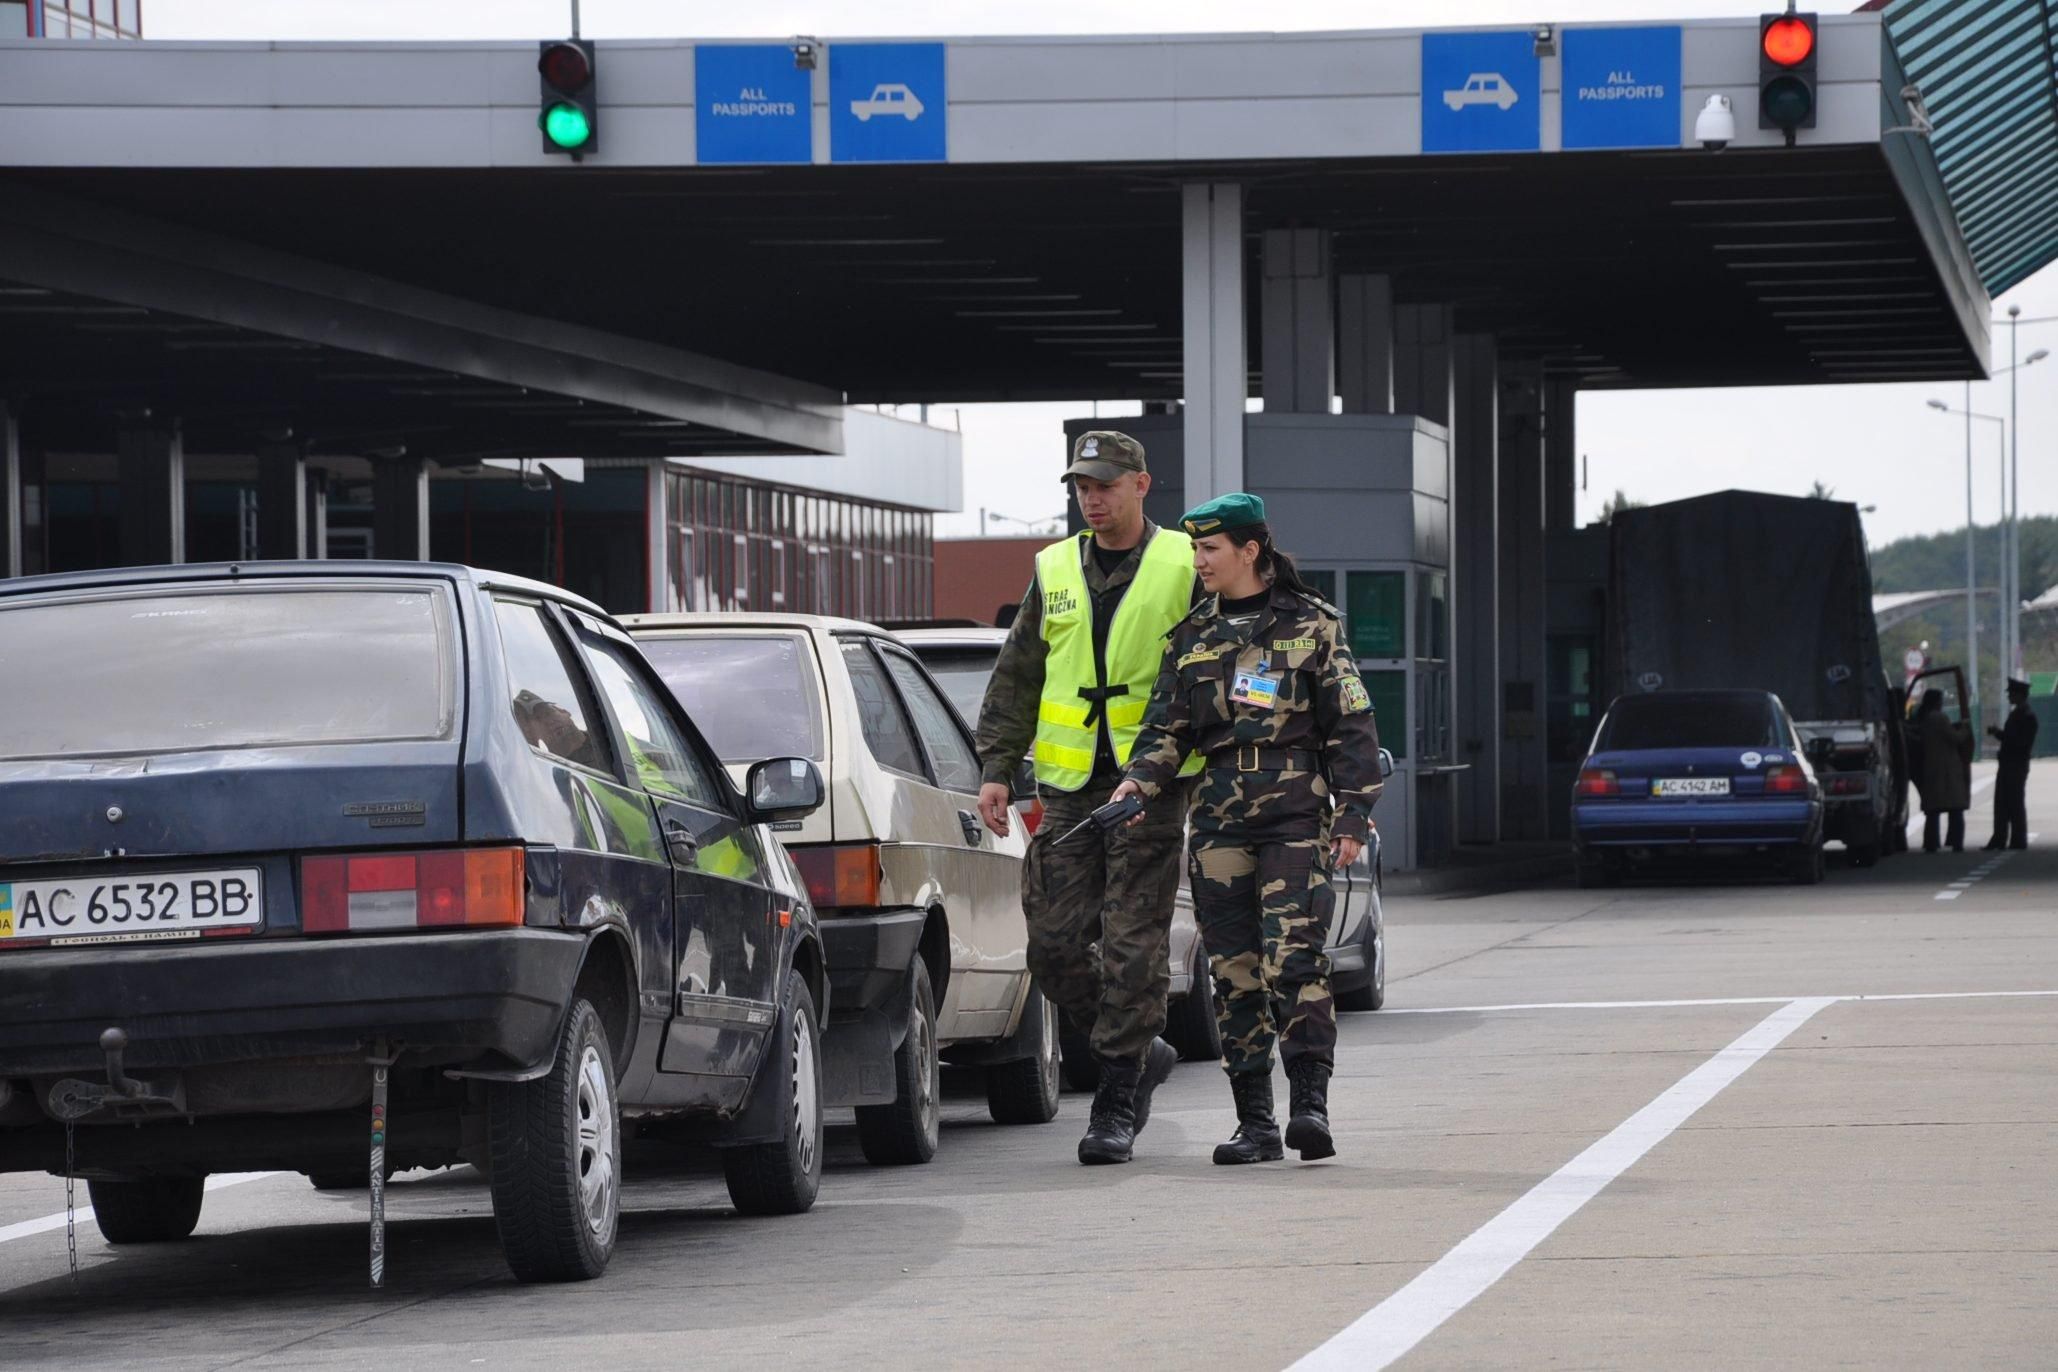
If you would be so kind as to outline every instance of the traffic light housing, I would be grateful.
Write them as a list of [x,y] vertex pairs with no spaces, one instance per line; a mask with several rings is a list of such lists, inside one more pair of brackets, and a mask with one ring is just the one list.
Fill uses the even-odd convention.
[[588,39],[547,40],[539,44],[540,104],[538,122],[545,154],[565,154],[577,159],[598,149],[597,74],[594,43]]
[[1789,147],[1795,142],[1795,130],[1816,126],[1816,64],[1818,44],[1817,16],[1812,13],[1785,12],[1760,15],[1760,71],[1759,128],[1783,130]]

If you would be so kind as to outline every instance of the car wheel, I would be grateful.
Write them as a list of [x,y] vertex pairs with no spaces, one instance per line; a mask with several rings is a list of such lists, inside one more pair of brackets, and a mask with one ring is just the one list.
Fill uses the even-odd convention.
[[1220,1029],[1208,957],[1200,941],[1196,938],[1193,951],[1194,966],[1191,974],[1189,992],[1170,1007],[1165,1037],[1178,1050],[1182,1061],[1219,1061],[1222,1055]]
[[617,1238],[620,1205],[621,1131],[614,1068],[605,1031],[592,1004],[575,998],[566,1015],[550,1070],[536,1081],[490,1084],[488,1094],[488,1138],[493,1209],[507,1263],[521,1281],[591,1280],[605,1270]]
[[768,1072],[784,1071],[789,1094],[782,1140],[722,1150],[721,1156],[727,1189],[737,1210],[748,1215],[793,1215],[809,1210],[817,1198],[823,1166],[824,1122],[819,1026],[811,994],[798,971],[789,971],[786,998],[785,1035],[762,1069]]
[[1365,923],[1367,944],[1366,959],[1370,975],[1365,986],[1340,993],[1336,996],[1336,1005],[1339,1010],[1352,1013],[1377,1011],[1383,1007],[1385,974],[1383,936],[1368,917]]
[[1820,843],[1806,845],[1800,853],[1791,859],[1790,879],[1795,885],[1818,885],[1824,879],[1826,864],[1824,850]]
[[111,1244],[130,1244],[174,1241],[188,1238],[196,1227],[204,1199],[204,1177],[152,1177],[134,1180],[91,1180],[87,1185],[96,1223],[104,1239]]
[[1031,1024],[1035,1050],[1033,1056],[991,1068],[986,1075],[988,1105],[993,1119],[1000,1124],[1038,1124],[1050,1122],[1058,1114],[1061,1086],[1058,1014],[1055,1005],[1033,986],[1024,1013],[1025,1023]]
[[1097,1090],[1100,1072],[1098,1059],[1092,1050],[1089,1037],[1074,1026],[1069,1018],[1061,1015],[1060,1041],[1061,1049],[1061,1075],[1066,1088],[1076,1092],[1091,1092]]
[[918,955],[911,968],[910,1022],[905,1036],[893,1059],[896,1099],[890,1104],[857,1107],[855,1114],[861,1148],[866,1159],[877,1166],[926,1163],[934,1157],[940,1138],[940,1062],[933,991],[927,967]]

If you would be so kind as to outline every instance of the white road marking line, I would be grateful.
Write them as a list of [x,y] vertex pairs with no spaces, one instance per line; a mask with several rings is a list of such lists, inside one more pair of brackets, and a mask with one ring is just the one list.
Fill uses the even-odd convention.
[[1938,901],[1949,901],[1957,899],[1964,893],[1960,890],[1953,889],[1940,892],[1935,895],[1934,899]]
[[1858,993],[1806,998],[1789,995],[1748,997],[1665,999],[1579,1002],[1513,1003],[1441,1007],[1389,1007],[1377,1013],[1376,1018],[1413,1014],[1482,1013],[1543,1010],[1612,1010],[1772,1004],[1787,1004],[1799,999],[1822,999],[1839,1002],[1912,1001],[1999,998],[2037,998],[2058,997],[2058,989],[1867,994]]
[[[66,1214],[59,1213],[0,1227],[0,1244],[15,1240],[65,1228]],[[216,1175],[206,1178],[205,1190],[210,1192],[272,1177],[282,1174],[272,1171]],[[82,1226],[90,1224],[95,1216],[91,1205],[81,1205],[75,1211],[75,1224]]]
[[1584,1205],[1812,1017],[1840,998],[1824,997],[1789,1001],[1478,1229],[1423,1273],[1328,1341],[1292,1365],[1291,1372],[1376,1372],[1402,1356],[1489,1288]]
[[1954,900],[1977,883],[1992,875],[2012,856],[2012,852],[2004,852],[1983,862],[1969,872],[1965,878],[1952,883],[1948,888],[1937,893],[1934,898],[1939,901]]

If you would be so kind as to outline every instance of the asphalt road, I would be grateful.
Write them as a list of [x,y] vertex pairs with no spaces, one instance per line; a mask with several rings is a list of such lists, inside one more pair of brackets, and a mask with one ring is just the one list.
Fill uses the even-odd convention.
[[622,1243],[604,1280],[575,1287],[520,1288],[503,1272],[484,1189],[469,1170],[396,1179],[388,1289],[366,1290],[363,1197],[316,1193],[297,1175],[242,1181],[212,1193],[194,1241],[117,1252],[82,1225],[76,1288],[67,1277],[60,1179],[0,1177],[0,1362],[10,1368],[587,1368],[813,1366],[1383,1367],[1950,1366],[2049,1368],[2058,1353],[2058,766],[2046,764],[2032,784],[2030,852],[1897,857],[1868,872],[1835,867],[1823,888],[1705,878],[1584,893],[1569,887],[1393,903],[1389,1009],[1346,1018],[1333,1101],[1341,1155],[1328,1163],[1217,1170],[1207,1156],[1232,1119],[1220,1073],[1188,1064],[1165,1086],[1132,1166],[1086,1170],[1072,1160],[1086,1100],[1074,1095],[1049,1127],[995,1127],[976,1099],[954,1101],[937,1162],[901,1171],[866,1168],[847,1129],[831,1130],[831,1173],[810,1216],[740,1220],[706,1159],[643,1146],[633,1153]]

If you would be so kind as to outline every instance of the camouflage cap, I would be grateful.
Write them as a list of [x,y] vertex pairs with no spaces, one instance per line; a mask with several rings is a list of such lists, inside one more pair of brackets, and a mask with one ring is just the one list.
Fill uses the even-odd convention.
[[1146,472],[1144,445],[1128,435],[1115,431],[1090,431],[1080,436],[1073,446],[1073,460],[1060,479],[1064,482],[1081,475],[1105,483],[1129,473]]
[[1181,519],[1181,526],[1189,535],[1197,537],[1239,529],[1266,522],[1265,505],[1261,497],[1241,492],[1234,492],[1211,500],[1187,512]]

